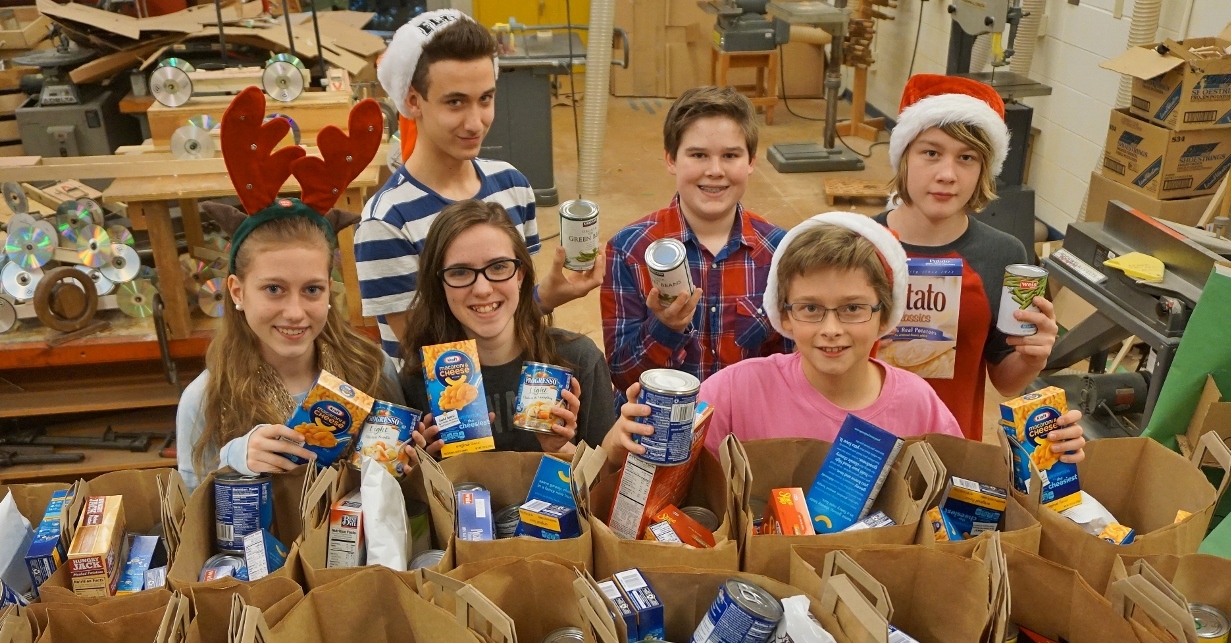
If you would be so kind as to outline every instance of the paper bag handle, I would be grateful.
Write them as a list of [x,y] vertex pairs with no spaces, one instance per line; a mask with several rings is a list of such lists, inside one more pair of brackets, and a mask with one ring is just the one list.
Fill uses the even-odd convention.
[[[838,575],[827,579],[821,598],[821,608],[823,613],[833,616],[842,625],[841,607],[845,607],[850,616],[871,636],[874,643],[888,643],[888,619],[873,607],[864,595],[846,575]],[[849,638],[858,639],[847,634]]]
[[437,461],[421,447],[415,446],[419,461],[429,500],[434,497],[440,502],[450,515],[456,515],[456,499],[453,485]]
[[24,643],[33,640],[33,633],[30,621],[23,608],[15,607],[13,611],[8,618],[0,620],[0,643]]
[[486,630],[489,625],[491,632],[482,632],[487,640],[497,643],[516,643],[515,627],[510,617],[480,592],[468,584],[426,568],[420,568],[413,571],[420,596],[438,606],[443,607],[427,590],[428,583],[433,583],[454,598],[455,608],[455,617],[462,626],[473,629],[470,622],[470,616],[472,611],[480,617],[478,626]]
[[830,578],[840,575],[846,575],[852,584],[861,592],[878,613],[887,620],[891,619],[893,614],[892,603],[886,588],[844,551],[840,550],[835,550],[827,553],[822,564],[821,577],[822,583],[826,583]]
[[1223,470],[1224,474],[1217,488],[1217,496],[1220,500],[1231,481],[1231,451],[1216,431],[1209,431],[1202,435],[1197,444],[1191,459],[1194,465],[1199,468],[1204,466],[1204,458],[1207,453],[1214,458],[1219,467]]
[[906,447],[901,463],[899,471],[905,481],[906,475],[912,465],[919,471],[924,480],[923,496],[915,503],[915,507],[906,518],[907,521],[919,520],[926,510],[927,506],[938,491],[937,485],[941,473],[935,465],[935,461],[927,451],[932,451],[932,447],[924,442],[916,442]]
[[[1190,616],[1182,620],[1164,606],[1171,600],[1142,577],[1130,577],[1112,583],[1108,589],[1108,597],[1114,611],[1127,619],[1131,619],[1133,607],[1139,608],[1155,623],[1161,626],[1177,641],[1191,641],[1196,639],[1195,626]],[[1170,605],[1177,610],[1181,609],[1172,603]],[[1187,614],[1187,607],[1182,611]]]
[[[306,489],[301,499],[300,507],[305,534],[312,527],[321,527],[328,518],[330,513],[331,492],[337,480],[338,472],[331,468],[322,471],[313,481],[310,488]],[[307,477],[304,485],[308,483]]]
[[574,592],[578,600],[580,612],[588,625],[591,632],[599,643],[624,643],[626,637],[621,635],[611,613],[612,606],[608,605],[605,598],[601,594],[588,574],[584,575],[581,571],[577,571],[578,578],[573,581]]
[[188,599],[178,591],[174,591],[167,605],[155,637],[155,643],[177,643],[185,639],[190,619]]

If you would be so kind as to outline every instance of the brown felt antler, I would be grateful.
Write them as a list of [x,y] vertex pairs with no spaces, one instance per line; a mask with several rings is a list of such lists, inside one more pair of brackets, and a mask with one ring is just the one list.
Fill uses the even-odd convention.
[[323,215],[328,213],[347,187],[367,166],[377,153],[383,134],[383,113],[375,100],[365,99],[351,109],[348,121],[348,134],[332,124],[324,128],[317,134],[317,144],[323,158],[305,156],[292,162],[290,168],[302,188],[300,200]]
[[276,145],[283,140],[290,128],[289,122],[279,117],[263,123],[266,104],[264,95],[260,88],[253,86],[242,90],[229,105],[222,118],[220,137],[224,160],[229,176],[246,211],[250,214],[255,214],[273,203],[286,179],[290,176],[292,163],[304,157],[305,149],[290,145],[274,152]]

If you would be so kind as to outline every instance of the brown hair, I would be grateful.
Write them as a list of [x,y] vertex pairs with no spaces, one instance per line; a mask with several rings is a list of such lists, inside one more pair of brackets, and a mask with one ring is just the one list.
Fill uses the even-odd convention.
[[[257,375],[261,365],[260,340],[251,330],[243,313],[236,310],[229,289],[224,289],[223,316],[217,333],[207,350],[206,361],[209,377],[204,400],[205,428],[193,448],[193,467],[202,475],[213,468],[213,463],[203,462],[206,449],[217,449],[261,423],[283,424],[287,419]],[[342,316],[340,302],[331,294],[331,303],[339,303],[330,308],[325,325],[318,339],[332,350],[342,371],[334,374],[359,389],[378,398],[387,398],[389,393],[382,378],[385,356],[377,345],[353,329]],[[331,272],[335,247],[317,224],[304,217],[289,217],[270,221],[253,230],[241,247],[236,257],[235,273],[241,280],[245,277],[256,254],[277,247],[314,247],[329,255]]]
[[494,59],[497,53],[497,43],[493,35],[484,27],[470,19],[460,19],[440,30],[424,47],[411,79],[411,87],[422,96],[426,98],[429,87],[428,76],[432,64],[439,61],[450,60],[465,62],[481,59]]
[[888,275],[874,244],[869,240],[851,229],[833,224],[820,224],[803,231],[791,241],[779,260],[777,268],[777,293],[779,305],[784,307],[788,302],[790,287],[793,280],[817,269],[830,268],[841,270],[864,270],[880,304],[884,306],[880,319],[883,324],[886,320],[886,309],[894,307],[893,289]]
[[731,87],[699,86],[684,91],[672,105],[664,121],[663,134],[665,151],[674,159],[678,151],[683,136],[688,127],[700,119],[710,117],[725,117],[735,122],[743,132],[749,157],[755,157],[759,138],[758,127],[755,120],[755,109],[748,98]]
[[[993,152],[991,142],[986,133],[977,126],[961,122],[951,122],[937,126],[940,130],[977,152],[980,156],[981,168],[979,178],[974,192],[965,207],[975,212],[980,211],[996,198],[995,181],[992,171]],[[900,159],[895,175],[890,182],[889,188],[895,192],[904,204],[913,204],[907,188],[908,178],[907,166],[912,142]]]
[[438,273],[443,269],[446,251],[462,233],[475,226],[486,225],[497,228],[509,237],[522,275],[519,298],[512,322],[515,327],[515,338],[526,360],[569,366],[557,353],[554,341],[547,335],[551,324],[550,316],[544,317],[532,295],[536,281],[533,260],[524,239],[502,206],[477,200],[464,200],[452,204],[441,210],[429,229],[420,258],[418,287],[401,342],[404,362],[403,377],[421,377],[422,362],[419,353],[419,347],[467,339],[466,332],[449,307],[444,284]]

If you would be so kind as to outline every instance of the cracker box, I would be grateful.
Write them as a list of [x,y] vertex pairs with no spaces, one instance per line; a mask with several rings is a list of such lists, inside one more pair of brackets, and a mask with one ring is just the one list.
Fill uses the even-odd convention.
[[701,454],[713,409],[704,404],[697,408],[690,459],[683,464],[672,466],[659,466],[629,454],[619,474],[618,491],[613,501],[608,524],[614,534],[621,539],[638,539],[653,520],[654,515],[669,505],[679,506],[685,499]]
[[894,331],[881,342],[877,355],[882,360],[926,378],[951,379],[954,373],[958,327],[958,317],[963,275],[963,260],[954,258],[912,258],[907,260],[909,273],[906,307],[902,320]]
[[857,531],[867,529],[894,526],[898,523],[882,511],[877,511],[860,520],[843,530],[844,532]]
[[976,537],[985,531],[996,531],[1006,509],[1007,497],[1007,490],[969,480],[956,476],[951,476],[942,495],[939,505],[950,540],[963,540]]
[[634,568],[614,574],[613,578],[627,601],[636,618],[637,626],[637,640],[665,639],[665,619],[664,606],[656,593],[638,569]]
[[493,513],[491,509],[490,493],[486,490],[458,491],[456,501],[457,529],[457,538],[461,540],[476,541],[494,540],[494,532]]
[[64,513],[68,506],[72,504],[75,495],[72,489],[54,491],[25,557],[26,563],[36,596],[39,587],[56,571],[66,558],[66,549],[63,536],[64,531],[63,527]]
[[654,516],[650,525],[643,536],[644,540],[657,540],[665,542],[677,542],[700,548],[714,547],[716,543],[713,533],[673,505],[668,505]]
[[905,441],[895,435],[853,415],[848,414],[813,483],[806,495],[807,504],[816,534],[840,532],[867,515]]
[[158,536],[132,534],[128,535],[128,557],[115,593],[117,596],[131,594],[146,589],[146,577],[160,540]]
[[1001,404],[1001,426],[1008,436],[1013,458],[1014,487],[1020,492],[1029,494],[1030,465],[1034,464],[1038,471],[1042,486],[1040,502],[1052,510],[1059,512],[1077,505],[1081,502],[1077,465],[1060,461],[1059,454],[1052,453],[1047,435],[1054,429],[1060,416],[1068,410],[1064,391],[1057,387],[1048,387]]
[[575,508],[559,505],[536,499],[524,503],[519,510],[520,523],[518,529],[518,534],[546,540],[559,540],[579,537],[581,533],[579,518]]
[[364,565],[365,547],[360,489],[356,489],[345,497],[337,501],[331,508],[326,562],[326,568],[343,567],[358,567]]
[[[303,447],[316,454],[317,467],[327,467],[339,460],[351,445],[356,435],[372,408],[374,401],[372,397],[348,384],[327,371],[322,371],[301,405],[297,407],[286,425],[304,437]],[[296,464],[304,464],[306,460],[289,454],[285,456]]]
[[611,600],[616,607],[618,615],[624,620],[629,638],[631,639],[636,636],[637,627],[636,616],[632,610],[627,600],[621,592],[613,580],[598,581],[597,586],[607,598]]
[[494,450],[495,445],[489,418],[476,343],[473,339],[456,342],[427,346],[420,349],[426,387],[435,422],[440,430],[439,436],[445,442],[440,455],[446,458],[458,454]]
[[91,496],[86,500],[67,556],[74,594],[84,597],[105,597],[114,595],[126,554],[124,550],[126,521],[121,496]]
[[801,487],[773,489],[770,493],[770,501],[766,503],[766,508],[761,523],[760,534],[811,535],[816,534],[809,512],[805,495]]

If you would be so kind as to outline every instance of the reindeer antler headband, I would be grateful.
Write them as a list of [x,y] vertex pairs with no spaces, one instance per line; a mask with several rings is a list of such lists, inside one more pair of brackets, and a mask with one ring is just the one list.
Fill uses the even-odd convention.
[[[351,109],[348,121],[349,134],[330,124],[317,134],[317,142],[322,158],[307,156],[303,147],[291,146],[273,150],[291,128],[289,122],[282,117],[263,122],[266,104],[263,92],[258,87],[248,87],[236,96],[222,117],[220,136],[224,161],[231,181],[246,212],[218,203],[202,203],[202,208],[221,226],[231,232],[230,271],[234,273],[237,253],[244,240],[253,230],[272,220],[291,217],[306,217],[322,228],[333,243],[337,232],[357,222],[358,216],[332,208],[349,184],[365,169],[377,152],[382,138],[383,114],[376,100],[364,99]],[[300,184],[301,197],[279,199],[278,194],[287,178],[293,174]]]

